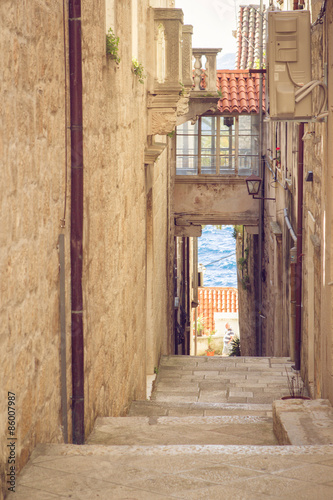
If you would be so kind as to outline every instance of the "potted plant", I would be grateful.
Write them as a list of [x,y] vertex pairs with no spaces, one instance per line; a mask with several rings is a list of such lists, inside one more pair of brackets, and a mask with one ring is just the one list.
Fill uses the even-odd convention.
[[241,356],[240,343],[240,338],[235,336],[232,340],[231,343],[231,347],[230,351],[229,356]]
[[210,334],[207,339],[208,343],[208,347],[206,351],[206,355],[209,356],[214,356],[215,352],[215,351],[212,346],[212,334]]

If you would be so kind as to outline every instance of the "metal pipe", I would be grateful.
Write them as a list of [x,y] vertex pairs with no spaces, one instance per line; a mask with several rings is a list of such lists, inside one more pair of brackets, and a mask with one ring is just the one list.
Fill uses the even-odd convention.
[[304,123],[299,123],[298,146],[298,166],[297,195],[297,251],[296,274],[296,307],[295,330],[295,369],[299,372],[301,361],[301,333],[302,311],[302,234],[303,212],[303,167],[304,147],[302,138],[304,134]]
[[72,361],[72,416],[73,444],[84,444],[84,354],[83,331],[83,295],[82,291],[83,229],[83,161],[82,96],[82,60],[81,37],[81,0],[69,0],[69,56],[70,78],[71,149],[71,243],[70,248],[71,252],[71,306],[72,310],[71,317]]
[[[263,243],[264,221],[264,201],[262,198],[259,203],[259,225],[258,258],[258,295],[257,318],[258,331],[257,336],[257,354],[261,357],[263,352],[262,345],[262,316],[261,318],[262,310],[262,265]],[[264,198],[264,172],[262,155],[263,145],[262,135],[263,131],[263,117],[262,108],[263,86],[263,76],[260,72],[259,79],[259,146],[259,175],[263,180],[261,188],[261,197]],[[260,69],[262,69],[263,57],[263,0],[260,0],[260,12],[259,35],[259,55]]]
[[286,207],[284,210],[284,216],[285,222],[292,238],[295,241],[293,242],[297,242],[297,237],[293,229],[289,219],[288,216],[288,211]]
[[66,305],[65,290],[66,286],[65,263],[65,241],[64,234],[60,234],[58,242],[59,248],[59,263],[60,285],[60,318],[61,334],[60,357],[61,385],[61,406],[62,422],[64,442],[68,444],[68,429],[67,406],[67,379],[66,375],[67,371],[66,348]]

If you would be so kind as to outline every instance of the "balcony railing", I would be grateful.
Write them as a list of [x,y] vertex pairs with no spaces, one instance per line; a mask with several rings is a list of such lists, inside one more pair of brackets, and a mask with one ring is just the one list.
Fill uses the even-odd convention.
[[[223,49],[219,48],[210,48],[206,49],[202,48],[192,48],[192,54],[194,58],[194,92],[211,93],[216,93],[217,89],[216,80],[217,80],[216,73],[216,60],[217,54]],[[205,60],[205,67],[203,67],[203,56]]]

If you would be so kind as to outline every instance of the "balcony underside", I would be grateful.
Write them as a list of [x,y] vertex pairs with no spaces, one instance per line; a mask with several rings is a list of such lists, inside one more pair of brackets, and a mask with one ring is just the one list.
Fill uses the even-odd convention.
[[248,193],[244,177],[211,176],[205,176],[176,176],[174,195],[174,216],[176,219],[180,217],[187,220],[192,223],[209,224],[240,224],[252,226],[257,226],[259,222],[259,201],[252,198]]

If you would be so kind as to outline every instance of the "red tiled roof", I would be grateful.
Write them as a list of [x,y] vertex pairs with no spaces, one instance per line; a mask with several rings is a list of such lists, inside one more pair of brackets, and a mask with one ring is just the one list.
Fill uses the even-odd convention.
[[[266,23],[262,21],[265,19],[259,12],[260,6],[258,5],[239,6],[239,12],[237,30],[237,50],[235,68],[238,69],[246,69],[253,68],[258,64],[259,60],[260,47],[259,46],[259,35],[260,23],[263,23],[263,40],[266,40]],[[263,59],[265,63],[265,53],[263,53]],[[265,11],[265,6],[263,10]]]
[[[250,74],[249,71],[239,70],[217,70],[217,87],[222,93],[222,98],[220,99],[218,108],[220,112],[225,114],[238,113],[238,114],[245,113],[259,113],[259,74],[257,73]],[[265,110],[265,78],[263,75],[263,97],[262,102],[263,110]]]
[[238,292],[237,288],[231,287],[199,287],[198,292],[199,301],[198,312],[198,316],[203,314],[204,322],[204,327],[206,332],[209,331],[211,332],[215,329],[214,312],[228,312],[226,313],[238,312]]

